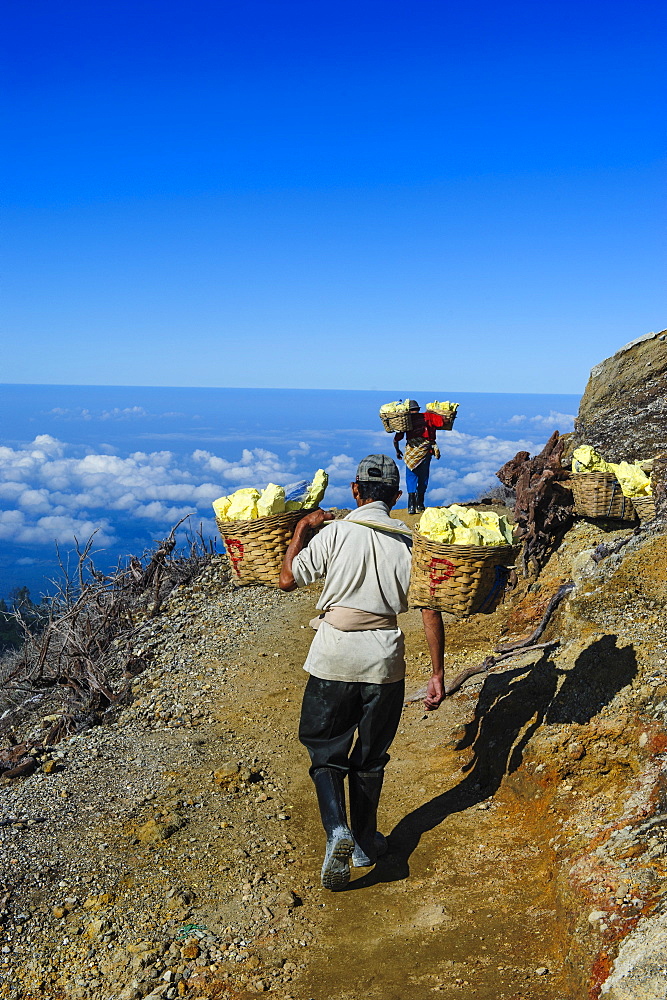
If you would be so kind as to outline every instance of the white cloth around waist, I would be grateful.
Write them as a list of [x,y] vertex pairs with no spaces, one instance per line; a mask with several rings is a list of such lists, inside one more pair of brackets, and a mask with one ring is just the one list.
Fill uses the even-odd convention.
[[323,614],[313,619],[309,623],[313,629],[318,630],[323,620],[341,631],[349,632],[372,630],[377,629],[381,630],[397,628],[397,615],[382,615],[343,606],[335,606],[325,610]]
[[307,672],[322,679],[349,682],[384,684],[402,680],[405,675],[404,637],[400,628],[370,629],[358,631],[342,631],[322,619],[311,644],[304,666]]

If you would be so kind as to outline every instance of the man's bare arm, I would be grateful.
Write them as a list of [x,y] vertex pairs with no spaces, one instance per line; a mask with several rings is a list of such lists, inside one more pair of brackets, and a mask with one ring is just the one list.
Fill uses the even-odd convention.
[[431,609],[423,608],[422,613],[422,620],[431,658],[432,674],[427,687],[427,693],[424,703],[426,711],[436,710],[445,698],[444,675],[444,651],[445,645],[444,626],[441,612]]
[[298,522],[292,539],[285,554],[279,580],[279,586],[281,590],[289,592],[298,588],[292,572],[292,563],[294,559],[308,543],[312,535],[313,530],[325,522],[335,519],[333,513],[318,508],[305,516]]

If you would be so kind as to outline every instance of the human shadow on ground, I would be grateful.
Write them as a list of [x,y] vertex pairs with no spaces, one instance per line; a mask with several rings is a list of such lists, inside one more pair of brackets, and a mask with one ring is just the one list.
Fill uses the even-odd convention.
[[[521,765],[525,748],[542,723],[588,723],[637,673],[636,657],[633,646],[618,647],[616,635],[605,635],[584,650],[569,671],[559,671],[545,652],[536,663],[487,676],[480,693],[472,720],[465,725],[463,734],[456,746],[457,751],[472,748],[473,757],[462,769],[465,776],[457,785],[420,806],[400,820],[389,836],[389,852],[379,859],[374,869],[348,885],[346,892],[361,889],[378,883],[402,880],[410,876],[409,859],[423,835],[443,822],[448,816],[466,809],[492,796],[498,789],[505,775],[513,773]],[[563,683],[558,691],[558,678],[564,675]]]

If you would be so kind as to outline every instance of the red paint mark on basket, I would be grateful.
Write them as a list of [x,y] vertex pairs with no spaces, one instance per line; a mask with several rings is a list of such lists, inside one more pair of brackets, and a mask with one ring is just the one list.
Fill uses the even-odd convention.
[[239,578],[240,576],[239,563],[242,562],[244,554],[244,548],[243,543],[239,540],[226,538],[225,541],[225,545],[234,570]]
[[449,560],[438,557],[432,557],[429,566],[430,593],[433,597],[438,586],[450,578],[455,573],[455,566]]

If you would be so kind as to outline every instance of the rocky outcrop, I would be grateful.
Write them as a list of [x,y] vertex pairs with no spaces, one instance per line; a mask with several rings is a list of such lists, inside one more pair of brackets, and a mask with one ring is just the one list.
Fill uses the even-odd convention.
[[611,975],[602,986],[602,997],[606,1000],[625,1000],[629,997],[637,997],[646,1000],[664,1000],[666,985],[665,958],[667,951],[667,914],[662,913],[658,918],[640,920],[635,932],[621,944]]
[[649,333],[627,344],[613,355],[593,368],[581,402],[568,452],[581,444],[590,444],[608,461],[634,461],[647,459],[667,451],[667,330],[657,333]]

